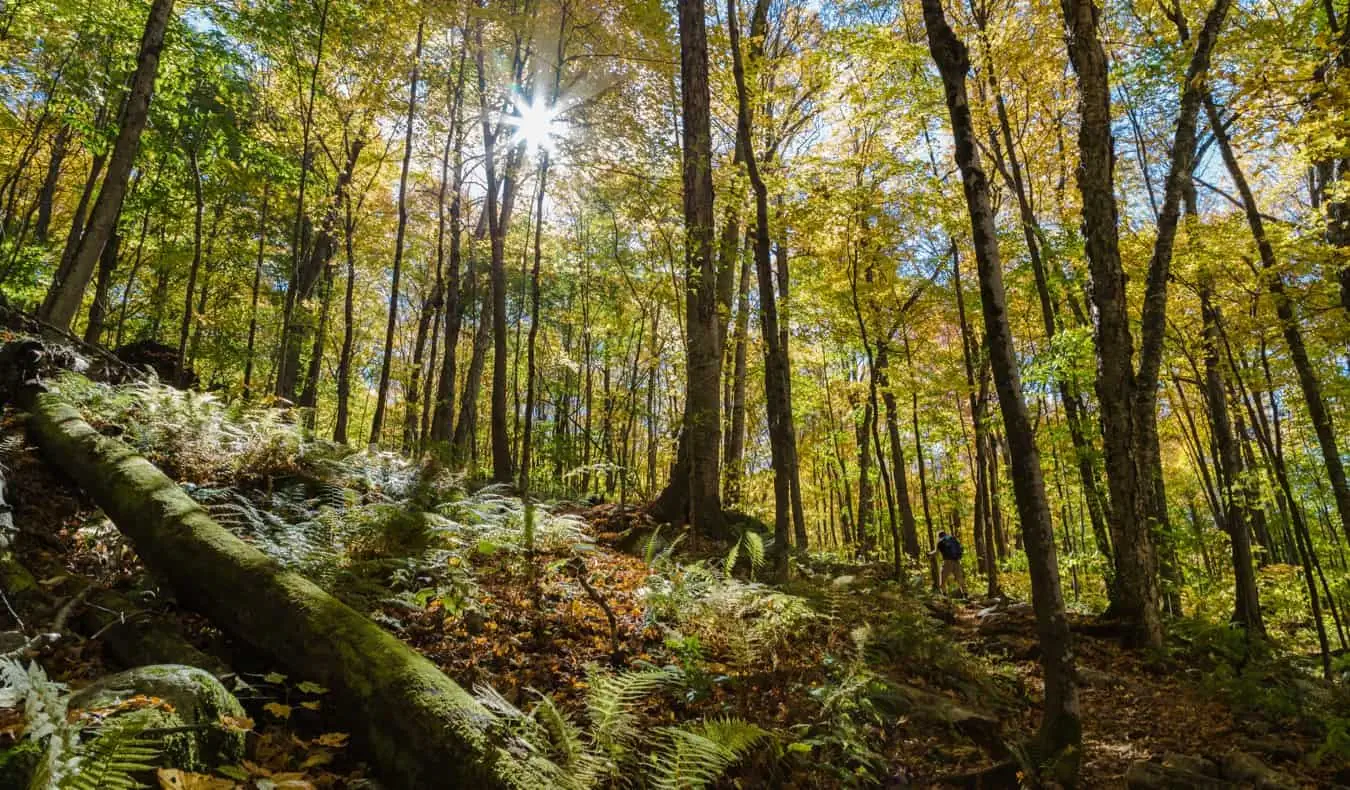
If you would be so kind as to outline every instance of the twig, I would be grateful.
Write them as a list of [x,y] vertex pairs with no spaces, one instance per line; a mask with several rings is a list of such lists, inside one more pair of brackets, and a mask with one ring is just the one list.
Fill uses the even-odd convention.
[[5,607],[9,613],[14,619],[20,631],[25,631],[26,627],[22,619],[11,604],[8,598],[5,594],[3,590],[0,590],[0,601],[3,601]]
[[62,633],[67,621],[77,605],[93,590],[93,584],[86,586],[78,593],[65,602],[58,611],[50,631],[34,635],[25,645],[0,655],[0,659],[11,659],[56,642],[62,637]]
[[607,618],[610,630],[612,658],[617,662],[619,655],[618,625],[616,616],[612,608],[604,598],[592,587],[587,578],[588,571],[583,558],[574,556],[567,565],[572,571],[590,599],[602,609]]

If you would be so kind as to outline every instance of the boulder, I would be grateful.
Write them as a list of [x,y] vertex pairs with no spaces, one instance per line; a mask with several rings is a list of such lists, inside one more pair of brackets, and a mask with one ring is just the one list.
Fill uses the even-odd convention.
[[1197,774],[1213,777],[1219,777],[1218,766],[1211,760],[1197,756],[1174,753],[1166,753],[1162,760],[1162,765],[1166,768],[1182,769]]
[[1167,765],[1160,761],[1143,760],[1131,763],[1125,774],[1126,787],[1130,790],[1227,790],[1232,787],[1231,783],[1222,779],[1182,767]]
[[142,695],[163,700],[168,706],[153,713],[150,729],[176,730],[163,736],[161,747],[169,765],[189,771],[209,770],[219,765],[238,763],[244,756],[244,731],[223,724],[224,717],[243,719],[247,715],[238,700],[213,676],[204,670],[184,665],[164,664],[141,667],[101,678],[72,696],[70,704],[71,709],[93,709],[113,707],[132,697]]
[[1223,777],[1231,781],[1263,790],[1282,790],[1299,786],[1294,780],[1285,774],[1267,766],[1259,758],[1234,748],[1222,757],[1220,763],[1220,771]]

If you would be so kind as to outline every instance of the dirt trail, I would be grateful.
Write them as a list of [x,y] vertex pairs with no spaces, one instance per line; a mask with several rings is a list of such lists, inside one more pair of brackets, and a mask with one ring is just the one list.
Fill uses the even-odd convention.
[[[1092,635],[1094,620],[1073,615],[1084,729],[1083,787],[1125,787],[1124,773],[1131,763],[1170,753],[1218,758],[1235,747],[1248,752],[1307,787],[1327,787],[1335,778],[1310,771],[1300,758],[1317,750],[1318,739],[1284,729],[1282,723],[1249,716],[1238,717],[1227,704],[1204,692],[1202,671],[1186,664],[1125,649],[1113,637]],[[991,612],[990,607],[971,603],[957,609],[952,635],[972,652],[1005,661],[1015,667],[1031,699],[1041,699],[1043,683],[1030,605],[1018,602]],[[1026,731],[1033,731],[1040,712],[1030,707],[1024,711]]]

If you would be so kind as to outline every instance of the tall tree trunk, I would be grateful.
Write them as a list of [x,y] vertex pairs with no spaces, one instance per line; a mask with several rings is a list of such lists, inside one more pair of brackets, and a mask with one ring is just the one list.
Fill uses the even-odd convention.
[[392,366],[392,359],[397,319],[404,245],[408,219],[407,188],[415,127],[417,92],[425,22],[423,17],[418,24],[409,83],[409,95],[403,156],[397,202],[398,219],[391,276],[391,289],[381,369],[369,442],[373,445],[380,445],[387,405]]
[[1235,576],[1235,606],[1234,621],[1244,627],[1250,636],[1264,636],[1265,630],[1261,612],[1250,540],[1250,520],[1241,459],[1229,416],[1226,390],[1219,360],[1218,335],[1219,311],[1213,303],[1211,277],[1207,273],[1202,276],[1199,291],[1204,329],[1205,392],[1213,438],[1218,448],[1222,476],[1225,526],[1230,538]]
[[908,471],[899,429],[898,412],[895,395],[889,380],[889,340],[878,340],[877,347],[878,383],[881,391],[892,458],[892,471],[901,523],[902,546],[897,548],[897,554],[903,548],[904,553],[914,560],[918,560],[920,552],[916,522],[907,479]]
[[[792,515],[791,480],[796,462],[795,433],[789,400],[787,357],[778,322],[777,297],[770,256],[770,236],[767,188],[759,169],[758,157],[753,148],[751,107],[741,52],[738,15],[736,0],[727,0],[728,22],[738,103],[738,138],[754,195],[756,219],[754,254],[759,284],[761,333],[765,348],[765,393],[774,476],[775,508],[774,571],[776,579],[785,580],[788,572],[787,551],[791,536]],[[767,7],[767,0],[760,0],[755,12],[756,18],[763,14],[760,6]],[[715,403],[716,383],[714,379],[713,392]]]
[[1082,728],[1071,639],[1062,599],[1052,523],[1032,424],[1021,391],[1016,356],[1008,320],[996,230],[987,181],[981,165],[965,85],[969,64],[965,47],[948,26],[939,0],[922,0],[930,49],[941,75],[952,126],[956,157],[970,218],[978,269],[986,339],[1012,462],[1012,480],[1027,552],[1045,683],[1045,700],[1040,738],[1047,764],[1045,774],[1053,781],[1072,786],[1076,783],[1081,756]]
[[739,275],[740,279],[737,290],[736,314],[732,331],[733,355],[732,392],[730,400],[730,420],[725,446],[725,477],[724,500],[727,508],[735,508],[741,499],[746,431],[746,407],[748,360],[748,326],[750,309],[749,290],[752,268],[752,256],[744,255]]
[[65,160],[65,156],[70,134],[69,126],[63,122],[56,130],[49,156],[47,171],[38,195],[37,216],[34,228],[34,239],[39,244],[47,244],[56,191],[59,184],[61,168]]
[[194,199],[193,230],[193,255],[188,274],[184,297],[184,306],[179,332],[175,370],[178,386],[185,386],[189,383],[186,374],[186,353],[188,340],[194,317],[194,300],[196,284],[203,262],[205,201],[198,149],[195,144],[188,152]]
[[302,123],[302,143],[297,203],[293,225],[291,265],[283,307],[281,331],[274,394],[287,400],[295,400],[299,370],[299,361],[305,325],[297,320],[297,311],[302,309],[318,279],[318,273],[305,267],[306,190],[312,154],[311,143],[314,107],[331,0],[322,0],[316,46]]
[[1111,493],[1110,520],[1118,580],[1117,613],[1135,628],[1137,640],[1156,647],[1162,642],[1154,529],[1166,515],[1157,481],[1159,463],[1156,418],[1156,394],[1165,325],[1167,283],[1184,185],[1189,181],[1195,154],[1196,121],[1210,56],[1228,6],[1228,0],[1217,0],[1208,14],[1185,77],[1158,229],[1149,266],[1141,327],[1140,364],[1136,374],[1117,226],[1107,58],[1099,36],[1099,13],[1091,0],[1060,0],[1069,32],[1069,57],[1078,76],[1080,125],[1078,177],[1094,303],[1097,309],[1096,341],[1098,349],[1097,389],[1102,419],[1107,475]]
[[[923,451],[923,443],[919,417],[919,398],[917,388],[911,394],[911,412],[915,446],[915,453],[920,485],[920,494],[928,540],[927,545],[931,583],[934,590],[939,589],[940,579],[935,551],[937,542],[929,499],[925,458]],[[907,331],[904,336],[904,342],[907,364],[912,373],[913,365]]]
[[87,344],[98,345],[103,334],[108,313],[108,302],[112,279],[118,260],[121,235],[115,229],[108,241],[100,258],[96,280],[94,298],[90,306],[88,319],[83,338]]
[[340,353],[337,380],[337,403],[335,425],[333,438],[336,443],[348,443],[349,409],[355,339],[355,300],[356,271],[353,239],[355,224],[350,198],[345,205],[345,220],[344,243],[346,268],[344,306],[344,333]]
[[1333,422],[1325,402],[1320,381],[1307,351],[1299,321],[1279,270],[1273,248],[1264,230],[1264,221],[1251,189],[1233,150],[1227,129],[1211,96],[1206,96],[1205,102],[1211,129],[1218,143],[1223,160],[1236,187],[1253,236],[1257,245],[1267,288],[1274,301],[1281,328],[1294,365],[1305,404],[1312,422],[1332,489],[1344,534],[1350,539],[1350,486],[1347,481]]
[[153,0],[144,30],[130,91],[123,109],[121,126],[108,161],[108,171],[69,267],[58,270],[40,311],[46,321],[62,329],[69,328],[79,308],[97,262],[112,232],[125,195],[129,177],[137,154],[141,134],[146,124],[166,29],[172,12],[174,0]]
[[251,290],[248,336],[242,385],[243,395],[246,400],[251,396],[258,322],[258,306],[263,268],[267,244],[267,229],[270,189],[270,181],[264,183],[262,201],[259,212],[258,237],[258,244]]
[[685,227],[686,387],[685,411],[678,455],[687,461],[682,471],[678,459],[668,487],[653,505],[653,511],[667,520],[691,523],[696,531],[715,532],[722,528],[719,440],[721,431],[719,393],[722,357],[718,303],[718,274],[714,252],[712,154],[706,15],[704,0],[678,0],[678,10],[681,63],[682,147],[682,190]]
[[444,353],[441,372],[436,391],[435,409],[432,420],[431,437],[433,441],[447,442],[452,438],[454,418],[454,388],[456,383],[458,343],[463,321],[463,305],[461,275],[463,222],[462,216],[463,162],[464,129],[462,111],[467,46],[462,46],[448,110],[451,120],[442,159],[441,186],[438,202],[437,256],[439,265],[446,233],[445,224],[446,158],[452,159],[449,213],[449,262],[446,290]]

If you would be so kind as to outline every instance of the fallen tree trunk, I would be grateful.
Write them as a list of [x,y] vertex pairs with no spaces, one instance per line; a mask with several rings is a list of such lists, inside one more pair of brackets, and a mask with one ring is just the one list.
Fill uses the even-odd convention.
[[29,430],[47,460],[68,473],[131,540],[144,563],[171,586],[180,601],[208,616],[215,624],[298,674],[328,687],[358,733],[364,737],[374,762],[390,784],[406,787],[461,786],[483,788],[539,786],[490,712],[424,657],[299,574],[288,571],[217,524],[168,477],[122,442],[103,436],[83,420],[79,412],[52,393],[38,393],[22,399],[30,412]]

